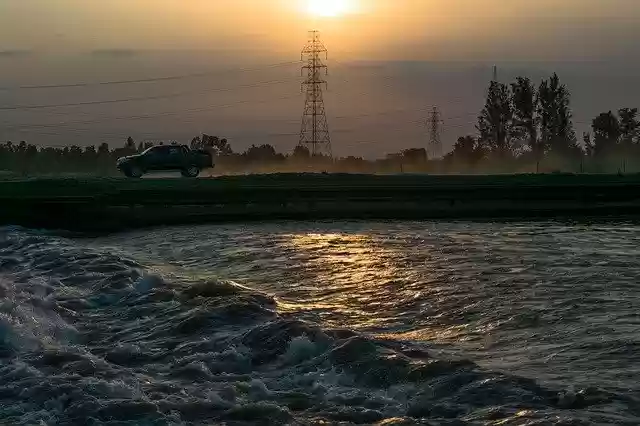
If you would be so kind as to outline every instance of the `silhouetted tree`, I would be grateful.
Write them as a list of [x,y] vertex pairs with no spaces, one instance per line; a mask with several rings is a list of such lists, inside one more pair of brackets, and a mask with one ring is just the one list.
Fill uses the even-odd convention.
[[640,127],[640,123],[638,120],[638,108],[623,108],[619,110],[619,114],[620,142],[624,150],[631,150],[632,145],[639,143]]
[[513,120],[513,111],[510,100],[509,90],[505,84],[492,81],[488,93],[486,103],[478,119],[478,123],[477,128],[480,134],[479,142],[489,150],[501,159],[505,159],[512,154],[511,143]]
[[191,144],[191,149],[205,149],[211,151],[214,155],[219,156],[228,156],[234,153],[227,139],[222,139],[216,136],[212,136],[204,134],[203,133],[202,137],[198,136],[192,139]]
[[406,163],[415,164],[423,164],[427,162],[428,157],[426,149],[422,148],[410,148],[402,151],[402,157]]
[[339,170],[349,172],[364,172],[368,171],[370,163],[362,158],[353,156],[349,156],[340,160],[339,160],[337,165]]
[[540,120],[541,145],[547,151],[551,151],[561,156],[577,156],[580,152],[572,121],[572,113],[570,107],[570,94],[565,85],[560,84],[558,75],[554,73],[548,80],[543,80],[540,85],[538,92],[538,112]]
[[543,154],[538,138],[538,121],[537,116],[538,98],[536,92],[536,88],[529,78],[521,77],[517,77],[516,82],[511,84],[512,94],[513,116],[513,126],[512,130],[513,138],[526,141],[528,146],[537,162]]
[[202,140],[200,136],[196,136],[191,140],[190,147],[192,149],[202,149],[203,147]]
[[585,148],[586,155],[589,157],[594,157],[596,153],[595,145],[592,139],[591,134],[590,132],[587,132],[583,133],[583,141]]
[[462,163],[466,165],[474,165],[481,161],[485,154],[482,148],[478,143],[477,139],[471,136],[466,136],[458,138],[458,139],[451,154],[451,159],[456,162]]
[[225,156],[233,154],[233,151],[227,139],[225,138],[221,138],[223,139],[220,139],[218,144],[213,147],[217,149],[218,156]]
[[274,147],[268,144],[264,144],[259,146],[252,145],[243,155],[248,162],[253,163],[258,163],[269,164],[284,159],[283,155],[277,153]]
[[310,151],[306,146],[298,144],[294,149],[292,156],[295,160],[300,161],[307,161],[309,160],[311,156]]
[[619,119],[610,111],[606,113],[602,113],[595,118],[592,123],[593,135],[593,151],[595,156],[602,157],[613,154],[620,138],[621,133]]
[[132,137],[128,137],[125,147],[126,148],[131,151],[135,151],[136,149],[136,145],[134,140]]

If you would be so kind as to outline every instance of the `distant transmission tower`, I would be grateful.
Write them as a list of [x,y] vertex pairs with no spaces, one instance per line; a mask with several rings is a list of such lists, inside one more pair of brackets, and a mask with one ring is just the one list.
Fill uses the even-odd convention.
[[306,93],[306,97],[300,136],[299,145],[309,145],[312,156],[321,155],[332,157],[332,151],[330,135],[323,97],[323,87],[328,85],[322,74],[327,75],[327,67],[324,63],[321,56],[328,57],[328,51],[320,40],[318,31],[310,31],[309,40],[302,52],[302,58],[307,57],[307,64],[302,67],[302,72],[306,70],[307,76],[303,84]]
[[428,158],[431,159],[441,158],[443,156],[442,139],[442,122],[441,115],[437,107],[434,107],[427,121],[427,125],[429,133]]

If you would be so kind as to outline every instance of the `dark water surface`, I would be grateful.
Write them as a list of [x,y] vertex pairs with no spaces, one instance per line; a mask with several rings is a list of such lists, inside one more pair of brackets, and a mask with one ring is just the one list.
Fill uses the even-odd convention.
[[61,425],[82,424],[140,425],[215,424],[486,424],[517,425],[550,424],[640,424],[640,227],[626,224],[568,226],[554,223],[501,224],[428,222],[382,223],[340,222],[205,226],[149,230],[96,239],[74,239],[18,228],[0,228],[0,423]]

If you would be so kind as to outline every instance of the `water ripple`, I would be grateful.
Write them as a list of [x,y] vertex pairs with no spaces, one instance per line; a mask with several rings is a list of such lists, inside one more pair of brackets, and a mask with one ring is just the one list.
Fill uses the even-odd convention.
[[554,224],[405,223],[344,223],[334,224],[266,224],[241,227],[210,226],[161,229],[90,240],[74,240],[16,228],[0,229],[0,418],[12,424],[327,424],[564,424],[639,424],[638,380],[640,376],[634,357],[640,345],[637,334],[640,229],[629,225],[595,227]]

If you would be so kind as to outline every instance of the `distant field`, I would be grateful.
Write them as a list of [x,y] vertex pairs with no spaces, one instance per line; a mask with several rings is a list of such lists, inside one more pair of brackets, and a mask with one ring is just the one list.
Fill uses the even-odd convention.
[[115,230],[136,227],[201,222],[290,219],[418,219],[497,218],[511,217],[530,218],[564,216],[581,216],[640,215],[640,175],[481,175],[439,176],[417,175],[272,174],[196,179],[153,179],[131,180],[116,178],[61,178],[0,181],[0,223],[82,230]]

